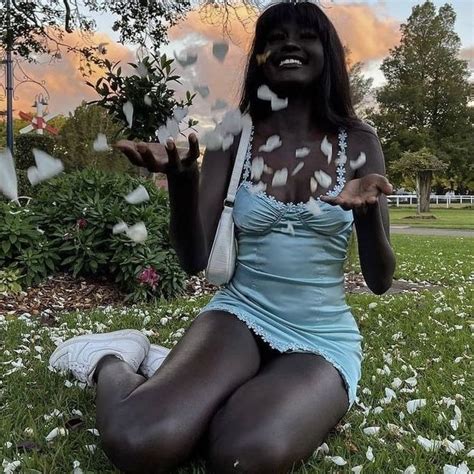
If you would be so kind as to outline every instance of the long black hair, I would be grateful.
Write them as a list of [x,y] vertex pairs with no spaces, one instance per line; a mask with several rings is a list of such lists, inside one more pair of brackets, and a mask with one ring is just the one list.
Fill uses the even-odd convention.
[[253,119],[263,118],[272,112],[268,102],[257,99],[257,88],[265,82],[262,69],[258,64],[257,55],[262,54],[265,47],[268,35],[275,26],[293,20],[301,27],[314,29],[318,34],[323,47],[325,60],[323,70],[318,83],[314,88],[314,94],[312,98],[314,118],[321,128],[332,131],[341,126],[350,127],[360,123],[355,114],[351,98],[349,80],[343,46],[333,25],[324,12],[316,4],[308,2],[282,3],[271,6],[261,14],[256,23],[255,35],[249,55],[239,108],[243,112],[248,111]]

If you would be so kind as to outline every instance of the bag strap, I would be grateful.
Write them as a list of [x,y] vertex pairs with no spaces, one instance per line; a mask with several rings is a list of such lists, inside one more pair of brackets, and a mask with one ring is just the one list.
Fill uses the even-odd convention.
[[243,123],[243,127],[236,157],[230,182],[227,195],[224,201],[224,207],[233,207],[236,192],[239,182],[247,152],[250,140],[250,137],[252,129],[252,120],[249,114],[244,114],[242,117]]

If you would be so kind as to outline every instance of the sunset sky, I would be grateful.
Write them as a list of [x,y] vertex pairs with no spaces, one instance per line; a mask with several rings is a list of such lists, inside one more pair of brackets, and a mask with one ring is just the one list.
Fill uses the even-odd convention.
[[[170,56],[185,50],[197,52],[199,58],[196,64],[183,70],[176,62],[176,72],[183,77],[183,87],[176,90],[178,97],[187,89],[192,90],[195,84],[207,84],[212,92],[206,100],[198,96],[190,115],[198,119],[205,125],[212,114],[210,107],[218,98],[226,100],[231,105],[235,104],[238,97],[252,24],[246,30],[239,24],[234,22],[229,52],[224,63],[220,63],[212,56],[212,43],[223,39],[221,28],[203,23],[197,12],[190,12],[184,21],[169,31],[170,43],[160,50]],[[335,0],[331,2],[324,2],[326,12],[334,23],[344,44],[352,51],[351,60],[365,62],[364,74],[374,78],[374,86],[382,85],[384,78],[378,67],[391,48],[397,45],[400,39],[399,26],[410,15],[412,7],[420,2],[409,0],[380,0],[354,1]],[[49,109],[52,114],[67,114],[83,101],[97,98],[93,90],[85,85],[78,68],[78,59],[70,55],[65,55],[61,61],[53,65],[26,65],[25,70],[38,81],[44,80],[51,97]],[[449,2],[457,12],[456,31],[462,40],[462,56],[470,61],[471,70],[474,71],[474,0],[454,0]],[[98,26],[97,42],[108,42],[108,55],[114,60],[131,61],[135,59],[134,48],[116,43],[117,35],[111,30],[112,18],[104,15],[96,18]],[[29,112],[35,96],[40,91],[36,85],[24,84],[19,87],[16,93],[18,97],[14,106],[16,116],[19,110]],[[69,40],[74,43],[77,38],[77,34],[71,34]],[[437,8],[447,2],[435,0]]]

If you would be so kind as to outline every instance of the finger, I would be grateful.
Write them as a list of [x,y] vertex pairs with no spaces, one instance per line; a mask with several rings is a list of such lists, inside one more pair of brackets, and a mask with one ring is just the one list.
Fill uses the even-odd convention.
[[368,197],[366,201],[368,205],[373,205],[377,203],[378,199],[376,196],[372,196]]
[[195,133],[191,133],[188,138],[189,144],[189,151],[187,157],[188,160],[190,160],[194,161],[198,159],[200,155],[199,143],[197,137]]
[[141,156],[144,163],[143,167],[146,167],[148,171],[153,172],[157,172],[158,165],[155,157],[153,153],[146,142],[138,142],[137,145],[137,149]]
[[116,149],[117,149],[123,153],[133,164],[141,167],[145,166],[144,162],[139,152],[137,151],[135,143],[127,140],[121,140],[111,146]]
[[169,171],[178,171],[180,167],[180,160],[178,152],[173,138],[169,137],[166,141],[166,143],[165,148],[168,156],[169,164]]
[[387,195],[392,194],[393,190],[393,186],[391,184],[385,176],[381,176],[377,184],[378,189],[383,193]]

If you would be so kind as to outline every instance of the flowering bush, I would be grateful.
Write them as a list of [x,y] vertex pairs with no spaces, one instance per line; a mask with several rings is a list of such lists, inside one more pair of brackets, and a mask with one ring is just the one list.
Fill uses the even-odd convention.
[[[55,249],[59,268],[77,275],[98,275],[107,277],[116,282],[131,301],[142,301],[159,298],[172,298],[184,291],[186,275],[180,267],[174,250],[171,246],[168,233],[169,221],[169,206],[167,192],[159,189],[148,180],[94,170],[87,169],[62,175],[40,185],[36,198],[30,202],[28,213],[35,217],[31,231],[35,236],[30,238],[30,249],[37,249],[35,239],[41,237],[48,247]],[[131,225],[142,221],[148,230],[148,238],[142,243],[135,242],[124,233],[113,234],[113,227],[121,221]],[[123,197],[142,184],[147,189],[150,199],[138,205],[128,204]],[[33,254],[27,257],[33,259]]]

